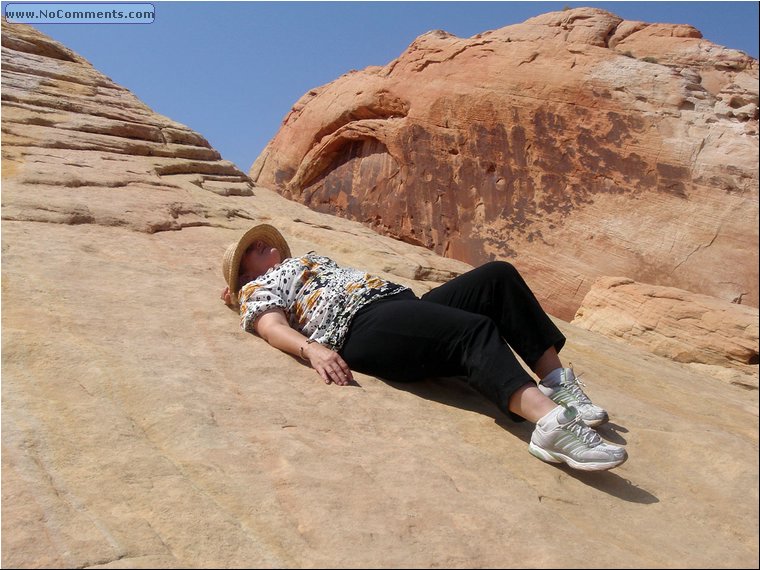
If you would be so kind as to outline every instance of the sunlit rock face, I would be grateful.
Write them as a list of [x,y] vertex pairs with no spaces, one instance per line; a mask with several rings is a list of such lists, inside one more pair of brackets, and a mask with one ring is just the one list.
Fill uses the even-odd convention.
[[209,201],[213,195],[251,195],[253,186],[248,176],[222,157],[200,134],[152,110],[125,88],[113,82],[79,55],[29,26],[2,21],[2,101],[3,219],[77,224],[86,223],[124,226],[148,233],[214,223],[213,217],[226,218],[235,214],[216,208]]
[[[757,388],[758,350],[758,309],[675,288],[638,283],[626,278],[604,277],[594,282],[571,323],[588,330],[598,332],[679,362],[729,368],[742,373],[733,382]],[[728,375],[728,371],[720,371],[722,375]]]
[[545,15],[463,40],[440,30],[423,34],[390,64],[349,73],[304,95],[293,107],[278,132],[250,169],[251,178],[313,208],[357,220],[387,234],[475,265],[494,258],[510,259],[525,273],[548,311],[569,321],[594,280],[601,275],[623,275],[642,282],[676,287],[754,306],[758,304],[758,66],[755,58],[708,42],[691,26],[627,21],[600,9],[580,8]]

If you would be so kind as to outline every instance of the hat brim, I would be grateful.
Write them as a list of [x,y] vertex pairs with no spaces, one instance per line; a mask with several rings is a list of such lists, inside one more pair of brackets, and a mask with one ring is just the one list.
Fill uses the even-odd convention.
[[292,257],[290,249],[282,234],[274,227],[268,224],[260,224],[250,229],[235,243],[229,246],[224,256],[223,263],[223,271],[230,293],[230,298],[237,304],[239,291],[238,284],[240,263],[247,248],[256,241],[260,240],[277,249],[282,260]]

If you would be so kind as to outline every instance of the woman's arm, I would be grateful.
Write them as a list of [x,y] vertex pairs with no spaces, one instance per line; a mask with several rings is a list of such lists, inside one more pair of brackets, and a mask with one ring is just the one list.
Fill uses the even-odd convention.
[[290,327],[284,313],[281,309],[273,309],[262,314],[254,323],[254,330],[272,346],[297,357],[305,357],[327,384],[332,383],[345,386],[353,380],[351,370],[339,354],[323,345],[314,342],[308,343],[306,337]]

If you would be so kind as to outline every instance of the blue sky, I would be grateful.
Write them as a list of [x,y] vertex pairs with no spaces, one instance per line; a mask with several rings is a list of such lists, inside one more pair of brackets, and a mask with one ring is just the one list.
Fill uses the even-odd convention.
[[384,64],[397,57],[417,36],[437,28],[464,37],[516,23],[539,14],[569,7],[592,6],[606,9],[626,19],[668,23],[691,24],[713,42],[742,50],[758,58],[758,2],[496,2],[253,2],[245,2],[156,2],[156,20],[150,24],[72,24],[38,25],[34,26],[86,58],[99,70],[134,93],[156,111],[191,127],[206,137],[213,146],[245,172],[275,133],[294,102],[310,89],[329,82],[349,70]]

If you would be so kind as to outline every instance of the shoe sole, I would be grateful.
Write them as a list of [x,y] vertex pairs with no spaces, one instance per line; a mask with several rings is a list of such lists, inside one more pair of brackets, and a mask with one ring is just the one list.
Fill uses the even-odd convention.
[[624,455],[622,459],[613,461],[599,462],[590,462],[580,463],[565,455],[557,452],[551,452],[539,447],[532,442],[529,443],[529,452],[536,457],[546,462],[553,463],[565,463],[575,469],[585,471],[599,471],[608,470],[618,466],[625,462],[628,458],[627,451]]

